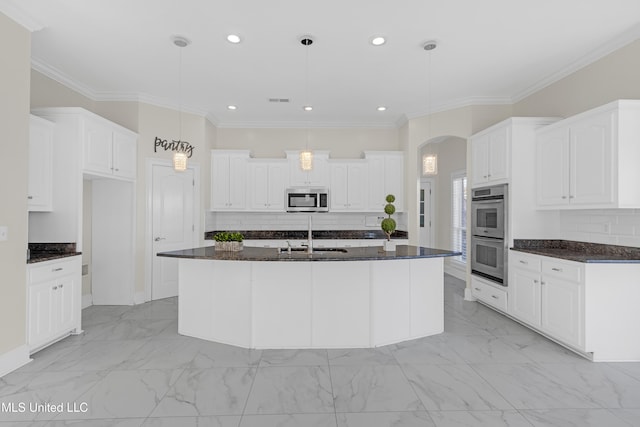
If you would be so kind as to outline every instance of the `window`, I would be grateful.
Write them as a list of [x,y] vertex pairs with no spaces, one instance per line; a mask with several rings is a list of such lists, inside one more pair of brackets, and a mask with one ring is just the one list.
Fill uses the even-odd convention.
[[466,235],[466,221],[467,205],[466,201],[467,189],[467,180],[466,173],[454,173],[452,176],[452,250],[462,252],[461,256],[455,257],[456,261],[466,263],[467,258]]

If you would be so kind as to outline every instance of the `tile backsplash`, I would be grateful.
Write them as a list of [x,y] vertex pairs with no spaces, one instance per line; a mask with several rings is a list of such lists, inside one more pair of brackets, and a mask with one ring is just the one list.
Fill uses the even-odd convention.
[[[205,222],[206,230],[307,230],[309,214],[300,213],[236,212],[207,212]],[[318,213],[312,214],[313,230],[364,230],[379,229],[379,224],[384,215],[357,213],[348,213]],[[404,213],[394,214],[398,230],[406,230],[406,217]]]
[[640,209],[605,209],[601,210],[586,210],[560,211],[560,239],[627,246],[640,247]]

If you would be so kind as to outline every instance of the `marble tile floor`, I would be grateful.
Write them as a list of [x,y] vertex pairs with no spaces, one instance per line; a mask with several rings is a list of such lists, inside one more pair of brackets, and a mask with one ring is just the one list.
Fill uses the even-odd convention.
[[[463,282],[446,275],[445,294],[445,334],[369,350],[247,350],[177,335],[177,300],[173,298],[131,307],[92,306],[83,311],[84,335],[71,337],[35,354],[33,362],[0,379],[0,426],[161,426],[278,427],[477,426],[640,426],[640,363],[591,363],[478,303],[463,301]],[[47,408],[32,406],[49,403]]]

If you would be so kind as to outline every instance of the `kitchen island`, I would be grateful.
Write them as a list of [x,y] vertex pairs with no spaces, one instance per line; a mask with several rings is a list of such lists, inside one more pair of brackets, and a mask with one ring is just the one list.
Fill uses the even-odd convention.
[[316,250],[312,253],[301,251],[288,252],[273,248],[247,248],[238,252],[221,252],[212,247],[206,247],[161,253],[157,255],[179,258],[179,334],[249,348],[267,349],[290,348],[365,348],[379,346],[441,333],[444,327],[443,284],[443,261],[445,257],[456,256],[458,252],[411,246],[398,246],[396,252],[385,252],[379,247]]

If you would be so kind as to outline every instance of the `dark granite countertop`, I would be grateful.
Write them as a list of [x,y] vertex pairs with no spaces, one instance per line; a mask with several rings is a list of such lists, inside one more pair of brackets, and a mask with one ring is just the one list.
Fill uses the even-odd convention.
[[386,252],[382,250],[382,246],[376,247],[372,246],[366,247],[347,248],[342,250],[316,250],[311,254],[301,251],[294,251],[290,254],[286,252],[281,253],[278,248],[264,248],[246,247],[241,251],[234,252],[226,251],[216,251],[214,247],[204,247],[159,253],[158,256],[193,259],[249,261],[357,261],[407,259],[458,256],[459,252],[431,248],[402,245],[398,245],[396,252]]
[[[213,240],[213,236],[220,231],[224,231],[239,232],[243,234],[245,240],[307,240],[307,230],[220,230],[205,232],[204,240]],[[386,236],[382,230],[378,229],[374,230],[312,230],[312,238],[315,240],[346,239],[386,239]],[[408,234],[406,231],[396,230],[392,235],[392,239],[408,239]]]
[[561,240],[537,240],[515,239],[513,250],[567,260],[586,263],[640,263],[640,248],[584,242]]
[[30,264],[47,261],[62,258],[81,255],[81,252],[76,252],[76,243],[29,243],[28,245],[30,253],[30,257],[27,260],[27,264]]

